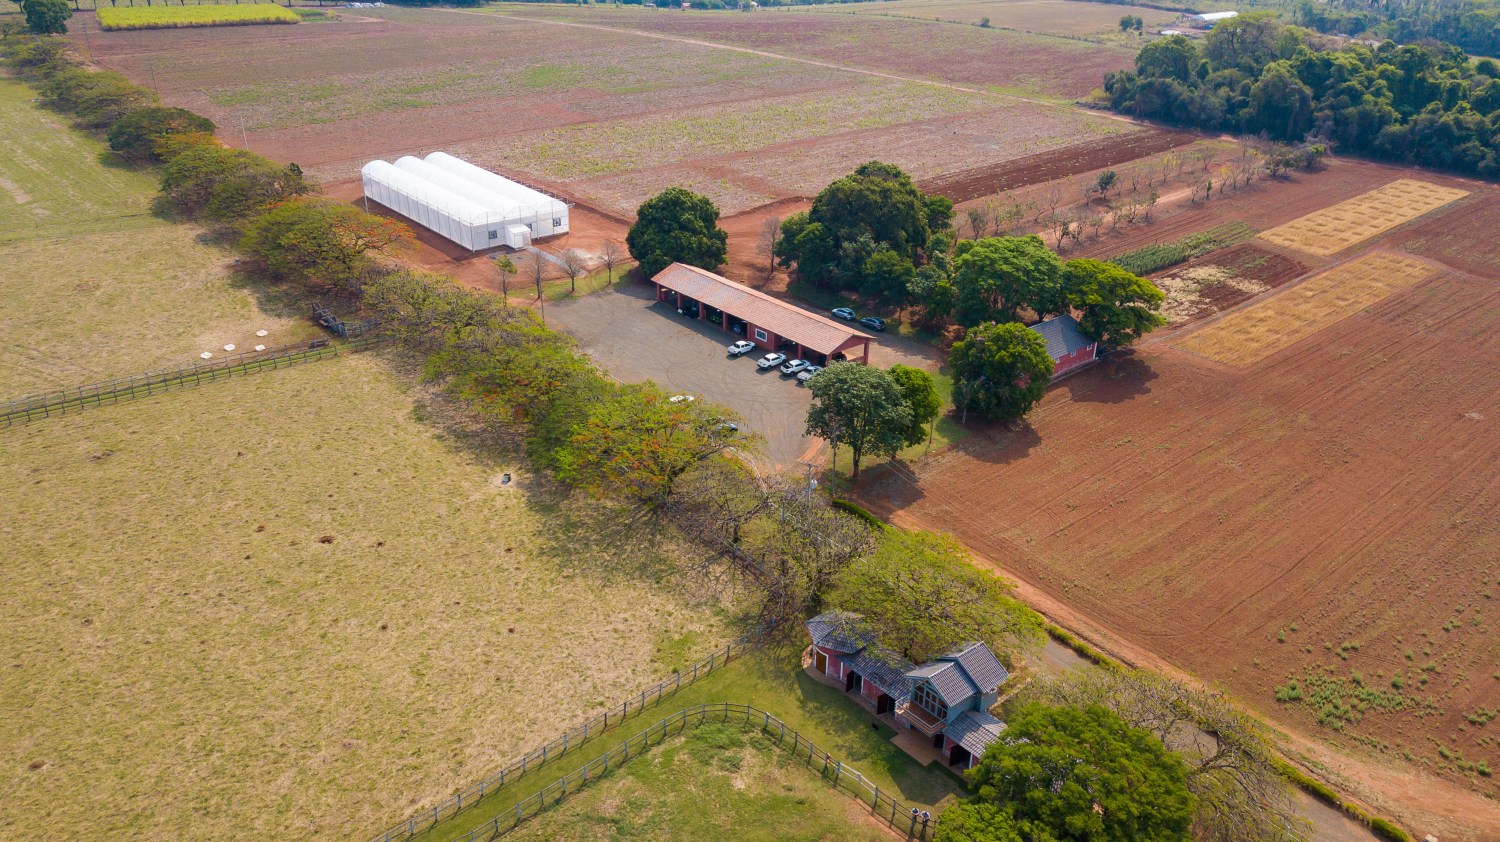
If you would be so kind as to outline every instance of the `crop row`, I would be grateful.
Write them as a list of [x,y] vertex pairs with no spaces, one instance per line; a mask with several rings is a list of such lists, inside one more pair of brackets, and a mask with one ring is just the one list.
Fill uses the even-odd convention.
[[221,6],[216,5],[125,7],[100,8],[97,12],[100,27],[107,31],[236,25],[298,23],[300,17],[289,9],[269,3],[252,3],[243,5]]

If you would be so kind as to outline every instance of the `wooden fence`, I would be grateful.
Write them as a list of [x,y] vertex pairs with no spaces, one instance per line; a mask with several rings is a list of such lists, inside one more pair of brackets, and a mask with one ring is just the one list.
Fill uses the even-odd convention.
[[451,842],[487,842],[506,835],[526,820],[561,803],[568,795],[576,793],[604,777],[630,759],[665,741],[669,735],[682,733],[688,726],[709,722],[738,722],[775,738],[776,745],[801,760],[835,788],[858,798],[869,805],[873,816],[912,840],[931,840],[939,821],[924,811],[904,805],[856,770],[837,760],[770,713],[748,705],[724,702],[703,704],[678,711],[523,800],[510,810]]
[[325,339],[274,348],[259,352],[245,352],[178,368],[157,370],[138,375],[29,396],[0,404],[0,427],[20,424],[211,382],[364,350],[379,344],[383,337],[371,335],[343,343],[335,343]]
[[655,706],[685,685],[689,685],[740,656],[762,637],[765,632],[756,632],[735,641],[664,680],[594,717],[453,796],[372,838],[371,842],[398,842],[424,832],[526,775],[535,773],[546,764],[582,747],[591,740],[639,716],[647,709]]

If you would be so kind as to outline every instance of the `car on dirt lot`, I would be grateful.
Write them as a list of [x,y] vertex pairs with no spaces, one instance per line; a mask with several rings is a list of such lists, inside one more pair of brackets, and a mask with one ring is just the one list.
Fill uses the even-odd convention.
[[727,351],[729,355],[738,357],[755,349],[755,345],[748,341],[742,340],[734,343],[728,346]]
[[681,394],[669,397],[669,402],[673,404],[686,403],[690,403],[696,400],[694,395]]
[[762,370],[772,368],[781,365],[786,359],[786,355],[781,353],[772,353],[766,355],[756,362],[758,366]]
[[811,365],[806,360],[798,359],[794,359],[788,361],[780,367],[780,372],[784,375],[793,375],[798,373]]
[[857,314],[852,308],[842,307],[831,310],[832,315],[840,319],[848,321],[857,321]]
[[798,373],[797,378],[800,383],[805,383],[824,370],[822,366],[814,365],[809,365]]
[[859,323],[876,331],[884,331],[886,328],[886,322],[881,318],[870,316],[859,319]]

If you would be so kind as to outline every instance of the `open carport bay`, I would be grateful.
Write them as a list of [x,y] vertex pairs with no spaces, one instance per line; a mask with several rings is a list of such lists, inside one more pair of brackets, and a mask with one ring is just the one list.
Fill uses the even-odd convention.
[[811,393],[790,377],[783,377],[775,370],[761,371],[755,364],[759,351],[737,359],[727,357],[726,347],[738,337],[711,324],[680,316],[671,307],[656,302],[651,287],[624,286],[547,307],[546,317],[550,325],[568,332],[591,357],[615,378],[627,382],[651,380],[671,392],[692,394],[726,405],[741,414],[745,420],[744,429],[764,437],[768,462],[777,467],[792,467],[820,442],[803,434]]

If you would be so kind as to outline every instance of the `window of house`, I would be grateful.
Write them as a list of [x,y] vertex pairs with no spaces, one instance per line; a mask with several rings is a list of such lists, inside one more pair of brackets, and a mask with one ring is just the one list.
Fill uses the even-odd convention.
[[768,341],[768,335],[766,331],[757,328],[754,331],[755,338],[760,341]]
[[536,223],[527,222],[529,223],[526,223],[528,230],[533,232],[534,234],[534,224]]
[[561,227],[562,223],[562,218],[553,218],[553,227]]
[[948,705],[941,700],[930,684],[923,683],[917,686],[913,692],[913,702],[936,718],[941,720],[946,719],[948,711]]
[[488,240],[494,240],[498,239],[498,231],[494,230],[488,230]]

